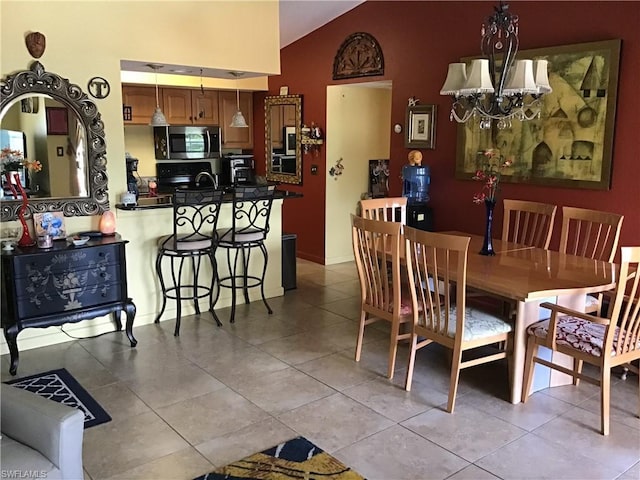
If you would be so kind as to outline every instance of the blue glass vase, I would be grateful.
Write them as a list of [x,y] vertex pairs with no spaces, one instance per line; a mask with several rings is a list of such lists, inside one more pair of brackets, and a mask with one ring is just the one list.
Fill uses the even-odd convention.
[[482,248],[479,253],[482,255],[491,256],[495,255],[492,243],[492,230],[493,214],[496,202],[495,199],[486,199],[484,200],[486,211],[486,220],[484,240]]

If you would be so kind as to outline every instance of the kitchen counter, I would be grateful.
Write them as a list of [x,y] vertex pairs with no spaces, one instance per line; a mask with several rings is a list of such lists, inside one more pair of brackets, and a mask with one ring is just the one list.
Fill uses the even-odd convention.
[[[162,194],[155,197],[141,196],[138,199],[138,205],[126,205],[119,203],[115,205],[116,209],[133,211],[138,210],[143,210],[163,208],[171,208],[173,207],[171,194]],[[301,198],[303,194],[284,190],[276,190],[275,192],[274,199],[278,200],[279,199],[284,200],[292,198]],[[233,195],[229,193],[224,195],[223,203],[229,203],[233,201]]]

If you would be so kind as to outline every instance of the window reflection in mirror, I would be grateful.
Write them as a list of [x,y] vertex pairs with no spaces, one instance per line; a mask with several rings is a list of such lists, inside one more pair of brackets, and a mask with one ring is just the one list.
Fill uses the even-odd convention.
[[267,161],[266,168],[267,180],[295,184],[300,184],[302,180],[302,156],[300,140],[302,97],[298,95],[288,95],[284,96],[270,96],[265,98],[265,146]]
[[[23,169],[20,173],[21,179],[30,198],[36,199],[45,198],[89,197],[87,162],[87,136],[84,126],[73,110],[47,95],[33,95],[29,94],[18,98],[2,112],[0,123],[0,148],[8,147],[23,152],[24,157],[32,161],[37,160],[42,164],[42,170],[38,172]],[[10,189],[5,187],[6,178],[3,178],[2,199],[7,200],[13,199]]]

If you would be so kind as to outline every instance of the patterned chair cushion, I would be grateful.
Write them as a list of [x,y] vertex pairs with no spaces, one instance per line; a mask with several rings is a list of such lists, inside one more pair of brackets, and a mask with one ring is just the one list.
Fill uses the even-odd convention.
[[[558,317],[556,335],[556,341],[558,345],[567,346],[597,357],[601,356],[604,342],[605,326],[581,319],[569,316]],[[529,335],[534,335],[541,338],[546,338],[549,327],[550,320],[548,319],[536,323],[528,327],[527,331]],[[616,326],[612,348],[611,355],[614,356],[620,329]],[[638,342],[638,348],[640,348],[640,342]]]
[[[463,340],[468,341],[479,339],[510,332],[512,328],[511,324],[500,318],[478,309],[467,307],[465,313],[464,335]],[[455,337],[456,327],[456,308],[453,307],[450,312],[450,318],[447,335],[452,338]]]

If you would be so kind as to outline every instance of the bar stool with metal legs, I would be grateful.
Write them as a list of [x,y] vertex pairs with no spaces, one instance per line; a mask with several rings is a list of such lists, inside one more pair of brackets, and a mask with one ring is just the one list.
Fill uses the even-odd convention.
[[[222,326],[213,309],[213,296],[217,265],[215,260],[216,238],[216,230],[223,194],[223,190],[207,189],[177,189],[173,196],[173,234],[159,238],[156,262],[156,270],[162,290],[162,305],[154,323],[159,323],[168,299],[176,300],[176,322],[174,335],[179,336],[181,321],[182,300],[192,300],[196,314],[200,314],[199,299],[209,297],[209,309],[218,325]],[[204,283],[199,278],[203,258],[209,258],[212,271],[210,282]],[[163,259],[169,259],[172,285],[166,285],[162,269]]]
[[[264,282],[268,261],[268,254],[265,244],[265,240],[269,231],[269,223],[270,213],[275,191],[275,185],[260,185],[258,186],[236,186],[233,193],[232,224],[230,229],[222,229],[218,231],[218,247],[227,250],[227,259],[228,275],[219,278],[215,304],[220,293],[220,288],[230,288],[232,292],[232,301],[230,323],[234,323],[235,319],[236,299],[236,290],[242,289],[246,305],[250,303],[248,289],[260,287],[262,299],[269,314],[274,313],[265,298],[264,287]],[[262,252],[264,262],[261,273],[249,273],[250,265],[251,251],[257,248]]]

